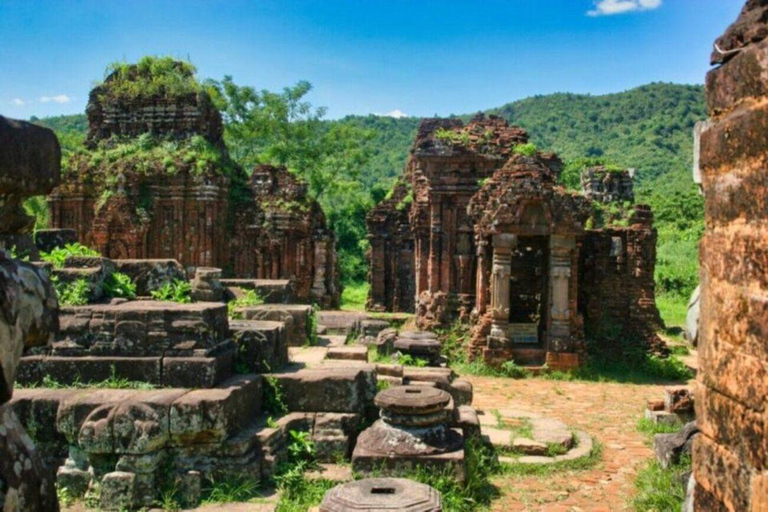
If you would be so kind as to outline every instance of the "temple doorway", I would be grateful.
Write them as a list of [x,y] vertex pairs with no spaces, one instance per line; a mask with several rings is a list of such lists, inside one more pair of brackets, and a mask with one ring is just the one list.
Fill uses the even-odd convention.
[[549,259],[549,236],[521,236],[512,252],[510,271],[510,292],[509,332],[512,343],[519,344],[533,345],[540,344],[544,340],[547,322]]

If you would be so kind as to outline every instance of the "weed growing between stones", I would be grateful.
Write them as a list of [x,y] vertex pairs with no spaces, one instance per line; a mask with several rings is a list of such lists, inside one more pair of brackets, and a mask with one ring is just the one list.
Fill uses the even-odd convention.
[[307,334],[306,332],[307,346],[316,346],[318,343],[318,336],[317,332],[318,328],[318,317],[317,312],[319,308],[318,306],[313,304],[312,310],[310,312],[306,324]]
[[114,272],[104,281],[104,291],[107,296],[113,298],[135,299],[137,286],[128,275],[118,272]]
[[653,510],[675,512],[681,512],[686,493],[687,478],[682,477],[691,471],[691,457],[682,457],[679,463],[670,465],[666,470],[655,460],[651,460],[638,471],[635,481],[635,486],[637,493],[631,502],[634,509],[638,512]]
[[652,443],[653,436],[656,434],[665,433],[675,433],[681,430],[681,425],[670,425],[662,423],[656,423],[647,418],[643,417],[638,420],[636,427],[638,431],[647,434],[649,444]]
[[277,378],[272,376],[265,376],[263,380],[264,385],[263,406],[264,412],[270,415],[281,416],[287,413],[288,411],[283,390]]
[[201,501],[204,504],[208,504],[240,502],[247,502],[256,498],[262,497],[261,490],[262,486],[259,478],[249,475],[228,475],[224,476],[211,476],[207,479],[203,489],[203,497]]
[[100,257],[100,253],[76,242],[71,244],[67,244],[63,247],[59,247],[55,248],[49,252],[41,252],[40,255],[41,260],[50,263],[56,268],[60,268],[64,267],[66,259],[70,257]]
[[61,282],[56,275],[50,277],[51,282],[56,292],[60,306],[79,306],[88,304],[91,295],[90,284],[84,279],[79,279],[67,283]]
[[192,302],[191,295],[191,283],[177,279],[172,280],[174,281],[164,283],[158,289],[151,292],[151,296],[154,300],[161,301],[170,301],[180,303],[188,303]]
[[25,385],[18,385],[15,387],[30,389],[40,388],[53,389],[123,389],[146,390],[156,389],[156,386],[150,383],[141,381],[132,381],[126,378],[118,377],[116,373],[116,368],[112,366],[110,375],[107,379],[100,381],[81,381],[81,375],[77,374],[71,384],[64,384],[56,380],[49,375],[45,375],[41,382]]
[[243,295],[240,297],[227,303],[228,309],[228,315],[230,319],[241,319],[242,315],[236,312],[236,309],[243,307],[257,306],[265,303],[264,298],[255,290],[245,290]]

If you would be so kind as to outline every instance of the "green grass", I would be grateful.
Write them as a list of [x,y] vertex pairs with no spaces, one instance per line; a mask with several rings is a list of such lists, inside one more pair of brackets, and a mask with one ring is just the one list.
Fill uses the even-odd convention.
[[528,464],[516,462],[506,462],[502,464],[499,473],[505,476],[536,476],[545,477],[557,473],[572,471],[581,471],[593,468],[599,464],[602,460],[603,446],[595,439],[592,451],[588,456],[573,460],[560,461],[549,464]]
[[678,464],[674,464],[665,470],[655,459],[647,462],[638,472],[635,481],[635,486],[637,493],[632,500],[632,507],[638,512],[654,511],[665,512],[678,512],[682,510],[682,506],[685,498],[687,482],[683,481],[680,477],[682,473],[691,469],[691,459],[684,457]]
[[675,294],[658,294],[656,297],[656,303],[662,318],[665,324],[668,328],[673,327],[677,327],[684,328],[686,320],[688,299],[682,296]]
[[638,420],[636,427],[638,431],[646,434],[651,442],[654,434],[667,433],[675,433],[681,430],[682,425],[669,425],[661,423],[656,423],[644,417]]
[[347,311],[364,311],[370,286],[366,281],[361,283],[351,283],[345,284],[342,292],[340,309]]
[[254,499],[258,499],[262,497],[261,488],[261,483],[258,477],[227,475],[226,477],[210,477],[205,484],[203,488],[203,496],[201,502],[204,504],[219,504],[237,502],[248,502]]

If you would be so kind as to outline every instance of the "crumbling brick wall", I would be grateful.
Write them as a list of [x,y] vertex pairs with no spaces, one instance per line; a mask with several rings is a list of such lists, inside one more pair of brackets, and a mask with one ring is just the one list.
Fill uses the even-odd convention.
[[627,227],[610,227],[587,231],[580,254],[579,297],[579,308],[584,314],[585,330],[589,338],[600,342],[625,340],[630,341],[642,340],[648,348],[661,352],[666,351],[656,333],[663,323],[655,303],[655,283],[654,279],[657,233],[652,223],[653,218],[649,206],[637,205]]
[[702,293],[699,348],[700,366],[696,404],[698,426],[702,434],[695,439],[693,451],[693,471],[696,483],[693,500],[696,510],[719,511],[768,511],[768,316],[768,222],[768,182],[765,177],[768,164],[768,28],[768,3],[764,0],[749,0],[739,18],[716,43],[712,63],[719,65],[707,75],[706,94],[711,123],[701,135],[700,168],[705,199],[705,233],[700,247]]

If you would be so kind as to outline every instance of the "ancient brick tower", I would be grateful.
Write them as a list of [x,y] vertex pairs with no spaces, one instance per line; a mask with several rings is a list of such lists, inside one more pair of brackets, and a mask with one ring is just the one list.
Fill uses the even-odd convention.
[[[602,167],[586,169],[582,176],[583,192],[567,191],[558,181],[562,163],[554,154],[539,152],[527,143],[527,133],[497,117],[477,116],[466,125],[455,119],[423,119],[404,173],[389,197],[372,210],[367,220],[370,244],[370,291],[367,308],[380,311],[415,311],[420,328],[449,324],[456,319],[476,323],[472,346],[473,354],[497,365],[511,359],[521,363],[563,368],[579,364],[586,334],[612,342],[627,338],[653,348],[661,348],[656,332],[661,322],[655,303],[656,232],[650,207],[634,204],[633,181],[630,172]],[[601,212],[617,211],[616,218],[609,218]],[[599,208],[597,203],[613,203],[610,209]]]
[[694,504],[696,510],[752,512],[768,510],[768,288],[768,224],[766,168],[768,164],[768,28],[768,1],[750,0],[737,20],[716,43],[711,63],[719,65],[707,75],[706,91],[710,121],[701,134],[699,163],[705,199],[705,235],[700,247],[702,293],[699,347],[700,362],[699,383],[696,404],[698,426],[703,435],[697,437],[693,448]]
[[258,169],[253,179],[229,157],[223,138],[222,117],[196,79],[192,65],[163,58],[144,58],[138,65],[119,65],[102,84],[91,91],[87,110],[89,125],[86,148],[70,156],[61,184],[49,197],[52,227],[75,229],[80,240],[111,259],[170,258],[192,267],[207,266],[222,268],[227,276],[254,278],[295,279],[296,299],[332,306],[338,303],[339,291],[334,234],[328,229],[319,205],[306,196],[306,189],[287,171],[270,170],[288,194],[302,189],[304,195],[272,201],[264,195],[260,181],[264,173]]

